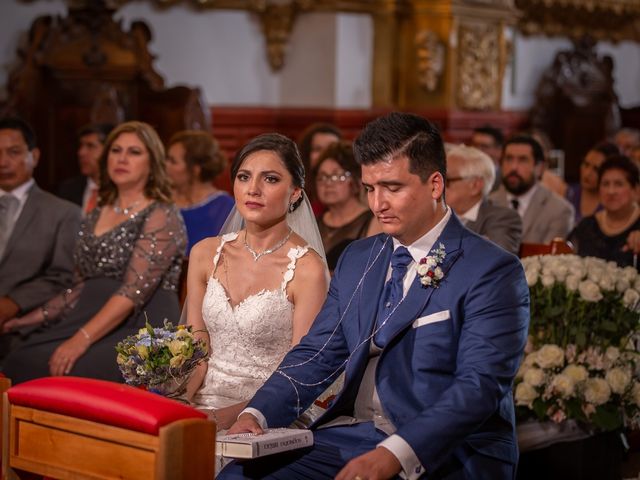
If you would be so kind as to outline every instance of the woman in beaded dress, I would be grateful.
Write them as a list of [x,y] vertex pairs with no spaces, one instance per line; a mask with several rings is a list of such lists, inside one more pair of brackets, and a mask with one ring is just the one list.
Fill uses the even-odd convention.
[[190,254],[186,320],[210,344],[210,358],[196,369],[187,387],[187,397],[198,407],[212,411],[219,429],[227,429],[257,390],[274,371],[288,350],[305,335],[320,309],[326,295],[328,278],[326,265],[322,257],[322,246],[309,202],[303,195],[304,171],[297,148],[291,140],[279,134],[266,134],[254,138],[238,153],[231,169],[236,207],[225,227],[230,224],[229,233],[203,240],[194,246]]
[[145,323],[146,317],[152,325],[161,326],[165,318],[177,323],[181,313],[176,290],[186,239],[185,229],[178,210],[170,201],[170,191],[164,164],[164,147],[153,128],[142,122],[127,122],[117,127],[108,137],[100,162],[100,176],[99,205],[83,221],[77,242],[75,256],[76,261],[74,286],[45,303],[43,307],[32,311],[20,318],[10,320],[3,326],[8,330],[20,327],[37,326],[6,360],[4,373],[16,383],[49,375],[73,375],[123,381],[116,363],[115,345],[122,339],[138,331]]

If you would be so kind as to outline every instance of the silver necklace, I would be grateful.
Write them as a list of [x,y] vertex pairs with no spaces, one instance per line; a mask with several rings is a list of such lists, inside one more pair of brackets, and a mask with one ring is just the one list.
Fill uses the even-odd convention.
[[[142,200],[138,200],[133,203],[127,207],[123,207],[115,205],[115,203],[112,207],[113,211],[117,214],[123,214],[127,216],[131,213],[136,206],[140,204]],[[119,198],[118,201],[120,201]]]
[[247,233],[245,229],[244,243],[244,247],[251,253],[253,257],[255,262],[261,257],[272,253],[276,251],[280,248],[287,242],[290,237],[292,233],[292,229],[290,227],[287,235],[279,242],[271,248],[258,253],[252,248],[251,248],[247,242]]

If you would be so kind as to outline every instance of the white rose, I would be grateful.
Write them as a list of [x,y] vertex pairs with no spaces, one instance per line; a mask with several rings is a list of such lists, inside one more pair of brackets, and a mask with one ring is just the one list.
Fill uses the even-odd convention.
[[562,281],[567,275],[569,271],[568,267],[565,263],[561,262],[557,262],[559,263],[554,264],[552,271],[555,277],[560,281]]
[[578,287],[580,295],[582,299],[588,302],[596,302],[600,301],[603,297],[599,287],[596,283],[590,280],[585,280],[580,283]]
[[638,276],[633,283],[635,290],[640,291],[640,276]]
[[527,383],[519,383],[516,388],[515,395],[516,405],[531,406],[534,400],[538,398],[538,394],[534,387],[533,387]]
[[430,256],[426,257],[426,265],[429,267],[434,267],[437,265],[437,261],[433,256]]
[[523,374],[523,381],[533,386],[539,386],[543,384],[545,380],[545,375],[542,369],[535,368],[530,368]]
[[434,278],[438,280],[442,279],[443,277],[443,272],[441,268],[440,267],[436,267],[434,270]]
[[522,364],[528,366],[526,367],[531,367],[536,363],[537,359],[537,351],[527,354]]
[[611,346],[610,346],[606,349],[605,354],[605,359],[611,363],[616,361],[620,356],[620,351],[617,347]]
[[544,287],[551,287],[555,283],[555,279],[554,276],[545,274],[541,276],[541,282]]
[[561,373],[552,378],[551,384],[551,388],[556,392],[560,394],[563,398],[567,398],[573,396],[575,389],[575,383],[574,379],[567,375]]
[[432,282],[432,281],[431,277],[425,276],[420,279],[421,283],[426,286],[430,286]]
[[584,397],[586,401],[597,406],[605,403],[609,400],[611,393],[610,387],[607,381],[601,378],[590,378],[585,382],[584,389]]
[[582,279],[585,275],[586,271],[584,267],[581,263],[577,263],[579,264],[572,264],[569,268],[569,275],[577,277],[578,279]]
[[619,293],[623,293],[632,286],[630,284],[626,279],[620,277],[617,281],[616,285],[616,289]]
[[584,366],[574,364],[570,364],[563,370],[563,374],[571,378],[577,383],[582,382],[588,378],[588,372]]
[[621,278],[625,280],[630,283],[635,281],[638,275],[637,269],[632,266],[626,266],[628,267],[624,267],[620,273]]
[[599,283],[598,284],[602,290],[606,291],[610,291],[614,290],[616,285],[615,282],[614,278],[610,275],[608,274],[604,274],[600,279]]
[[575,292],[578,288],[580,282],[580,278],[578,276],[572,275],[568,275],[565,280],[566,288],[570,291]]
[[529,287],[532,287],[537,283],[538,279],[538,271],[533,269],[526,269],[525,274],[526,280]]
[[564,363],[564,351],[556,345],[548,344],[542,347],[537,351],[536,362],[541,368],[548,368],[562,366]]
[[635,403],[639,408],[640,406],[640,383],[636,381],[635,380],[632,390],[632,397]]
[[588,268],[587,273],[587,279],[596,284],[600,281],[604,273],[605,272],[601,269],[594,266],[590,268]]
[[634,289],[628,288],[624,293],[622,301],[625,306],[630,309],[634,309],[637,305],[640,298],[640,294]]
[[426,275],[429,270],[429,267],[425,264],[419,264],[417,268],[417,273],[419,276],[423,276]]
[[627,387],[631,381],[631,374],[629,371],[619,368],[613,368],[607,372],[605,378],[611,389],[614,393],[619,394],[623,394]]

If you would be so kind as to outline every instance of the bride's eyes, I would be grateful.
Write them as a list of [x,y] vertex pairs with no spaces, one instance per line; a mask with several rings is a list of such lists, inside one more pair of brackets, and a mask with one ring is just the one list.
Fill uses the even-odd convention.
[[272,175],[268,175],[266,176],[265,177],[265,181],[268,183],[276,183],[280,181],[280,178],[276,176]]
[[239,173],[236,175],[236,179],[239,181],[243,181],[243,182],[248,180],[249,176],[245,173]]

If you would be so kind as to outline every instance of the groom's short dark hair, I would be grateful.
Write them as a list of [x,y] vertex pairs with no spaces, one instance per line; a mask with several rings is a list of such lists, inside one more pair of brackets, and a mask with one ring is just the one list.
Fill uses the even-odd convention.
[[367,124],[354,143],[354,152],[356,160],[360,165],[369,165],[403,156],[407,157],[409,161],[409,171],[419,176],[424,183],[432,173],[439,171],[445,178],[446,172],[446,157],[443,142],[439,132],[435,126],[425,118],[409,113],[394,112],[377,119]]

